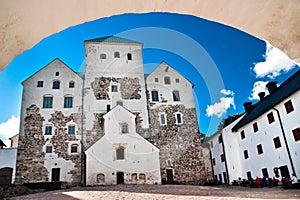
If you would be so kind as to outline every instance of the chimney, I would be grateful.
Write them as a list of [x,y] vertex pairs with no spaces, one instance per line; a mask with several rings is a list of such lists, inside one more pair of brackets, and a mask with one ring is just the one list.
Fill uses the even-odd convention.
[[277,88],[277,82],[275,81],[274,81],[267,83],[266,86],[267,87],[270,94],[274,93],[274,92]]
[[252,102],[245,102],[243,105],[246,112],[249,112],[251,110],[252,106]]
[[265,92],[262,92],[258,93],[258,95],[261,101],[262,100],[263,100],[265,96]]

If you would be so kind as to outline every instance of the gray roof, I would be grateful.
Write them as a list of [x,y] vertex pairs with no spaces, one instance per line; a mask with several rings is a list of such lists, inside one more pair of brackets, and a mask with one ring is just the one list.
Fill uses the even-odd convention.
[[104,37],[96,38],[93,39],[85,40],[85,42],[93,42],[108,43],[131,43],[142,44],[142,43],[127,39],[115,36],[108,36]]
[[256,104],[252,106],[252,108],[232,129],[232,131],[236,131],[240,128],[254,120],[284,100],[300,89],[300,70],[299,70],[295,73],[278,87],[273,93],[267,96]]

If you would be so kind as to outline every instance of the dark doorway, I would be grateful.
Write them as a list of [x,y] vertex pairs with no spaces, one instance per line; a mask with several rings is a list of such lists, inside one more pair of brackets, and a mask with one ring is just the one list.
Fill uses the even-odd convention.
[[227,176],[226,172],[223,172],[224,183],[227,184],[228,184]]
[[12,178],[13,168],[9,168],[8,167],[0,169],[0,186],[3,185],[10,185],[12,181]]
[[51,181],[55,182],[60,181],[60,168],[52,168],[52,176]]
[[287,166],[285,165],[286,166],[281,166],[279,167],[281,174],[282,177],[289,177],[290,179],[290,174]]
[[173,183],[173,170],[171,169],[166,169],[167,179],[167,183]]
[[124,173],[122,172],[117,172],[117,184],[124,184]]

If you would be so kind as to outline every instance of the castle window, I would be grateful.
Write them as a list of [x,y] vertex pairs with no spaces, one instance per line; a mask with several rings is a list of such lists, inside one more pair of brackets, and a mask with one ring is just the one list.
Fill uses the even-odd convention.
[[269,177],[267,168],[263,168],[262,171],[263,177],[269,178],[267,177]]
[[116,104],[117,105],[123,106],[123,102],[121,101],[117,101]]
[[118,88],[117,85],[112,85],[111,88],[111,92],[118,92]]
[[180,101],[179,91],[173,91],[173,101]]
[[244,150],[244,159],[248,159],[249,158],[248,153],[248,151],[246,150]]
[[162,125],[166,125],[166,114],[165,113],[161,113],[160,116],[160,124]]
[[116,159],[119,160],[124,160],[125,158],[125,149],[123,147],[119,147],[121,148],[116,149]]
[[255,133],[256,132],[258,131],[258,126],[256,121],[253,125],[253,129]]
[[292,130],[295,142],[300,141],[300,128],[299,127],[297,128],[293,130]]
[[263,149],[261,144],[257,145],[257,151],[259,155],[262,154],[263,154]]
[[216,165],[215,158],[213,158],[212,161],[213,165]]
[[56,71],[55,76],[59,76],[59,72],[57,72]]
[[37,87],[43,87],[43,81],[38,81],[37,83]]
[[74,88],[75,86],[75,82],[74,81],[70,81],[69,84],[69,88]]
[[158,78],[156,76],[154,80],[156,81],[154,82],[158,82]]
[[46,153],[52,153],[52,146],[46,146]]
[[151,92],[152,101],[154,102],[158,102],[159,101],[158,96],[158,91],[154,91],[156,90],[152,91]]
[[274,145],[276,149],[281,147],[281,145],[280,138],[278,137],[274,138],[273,139]]
[[60,89],[60,81],[56,81],[58,80],[54,81],[53,80],[53,84],[52,89]]
[[127,60],[132,60],[132,55],[133,54],[129,53],[127,55]]
[[164,76],[164,83],[169,85],[170,83],[171,85],[170,77],[166,76],[165,78]]
[[128,133],[128,124],[122,124],[121,127],[121,133],[123,134]]
[[182,124],[182,114],[181,113],[177,113],[175,114],[176,118],[176,124]]
[[223,141],[221,133],[218,138],[219,143],[222,143]]
[[275,121],[274,116],[272,111],[271,113],[267,114],[267,116],[269,124],[273,123]]
[[120,58],[120,53],[118,52],[114,52],[114,58]]
[[72,108],[73,106],[73,97],[67,96],[68,97],[64,97],[64,108]]
[[72,144],[71,147],[71,153],[77,153],[78,151],[78,144]]
[[43,99],[43,108],[52,108],[53,104],[53,97],[51,96],[44,96]]
[[224,154],[221,154],[220,158],[221,156],[221,162],[224,162],[225,161],[225,157]]
[[240,133],[241,137],[241,139],[244,139],[245,137],[245,133],[243,129]]
[[45,135],[52,135],[52,126],[46,126],[45,129]]
[[177,83],[179,83],[179,78],[176,78],[175,81]]
[[100,59],[106,59],[107,55],[106,57],[106,54],[102,53],[101,55],[100,53]]
[[285,103],[284,104],[286,111],[287,114],[293,111],[294,111],[293,105],[291,100],[290,100]]
[[69,127],[68,125],[68,134],[70,135],[74,135],[75,133],[75,126],[74,125],[70,125]]

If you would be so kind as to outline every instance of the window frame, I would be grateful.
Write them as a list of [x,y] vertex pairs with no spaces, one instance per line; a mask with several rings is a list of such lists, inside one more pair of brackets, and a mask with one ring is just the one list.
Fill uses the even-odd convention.
[[58,89],[56,90],[60,89],[60,81],[58,80],[54,80],[52,83],[52,89]]
[[151,101],[154,102],[159,102],[159,95],[157,90],[152,90],[151,93]]
[[174,103],[175,102],[179,102],[180,100],[180,94],[178,90],[174,90],[172,93]]
[[69,88],[75,88],[75,82],[74,81],[70,81],[69,84]]
[[51,95],[44,95],[43,98],[43,104],[42,108],[45,109],[52,109],[53,107],[53,96]]
[[286,114],[288,114],[294,111],[294,107],[292,102],[291,99],[289,100],[288,101],[284,103],[285,111],[286,109]]
[[158,83],[159,81],[158,77],[155,77],[154,80],[154,82]]
[[225,155],[223,154],[220,155],[221,159],[221,162],[225,162]]
[[[183,120],[182,113],[178,112],[176,112],[175,115],[176,122],[174,123],[179,124],[183,124]],[[180,116],[180,118],[177,117]],[[179,120],[178,119],[180,119],[180,123]]]
[[68,125],[68,135],[75,135],[76,131],[76,129],[75,125]]
[[245,135],[245,131],[243,129],[240,133],[241,139],[244,140],[246,136]]
[[101,53],[100,56],[101,61],[102,60],[107,59],[107,55],[105,53]]
[[161,126],[163,126],[167,125],[167,119],[166,121],[167,117],[166,119],[166,113],[159,113],[159,121]]
[[[52,135],[52,131],[53,127],[51,125],[47,125],[46,124],[45,129],[44,135]],[[49,132],[50,129],[50,134]]]
[[45,149],[45,153],[53,153],[53,146],[51,145],[47,145]]
[[116,148],[116,160],[125,160],[125,148],[123,147],[120,147]]
[[300,129],[298,126],[297,128],[292,130],[293,135],[295,142],[296,142],[300,141]]
[[258,123],[256,122],[252,124],[253,129],[254,133],[258,132],[259,131],[258,127]]
[[111,87],[111,92],[118,92],[118,85],[114,84],[112,84]]
[[132,54],[131,53],[127,53],[127,60],[132,60]]
[[263,150],[262,144],[258,144],[257,147],[257,151],[258,155],[260,155],[264,153]]
[[37,87],[39,88],[43,88],[44,84],[44,81],[37,81]]
[[128,134],[129,132],[129,125],[126,123],[121,123],[120,126],[120,133],[123,134]]
[[244,159],[248,159],[249,157],[249,155],[248,150],[244,150],[243,152],[244,156]]
[[[78,149],[79,145],[77,144],[71,144],[70,149],[70,153],[78,153],[79,152]],[[75,149],[76,147],[76,151],[74,151]]]
[[167,85],[171,85],[171,78],[169,76],[165,76],[164,79],[164,84]]
[[282,147],[281,143],[280,138],[278,135],[277,137],[273,138],[273,141],[275,149],[281,148]]
[[64,99],[64,108],[73,108],[73,97],[71,96],[65,96]]
[[116,51],[114,53],[114,58],[120,58],[120,52]]
[[275,118],[274,117],[273,112],[271,112],[267,114],[268,122],[270,124],[274,122],[275,122]]

